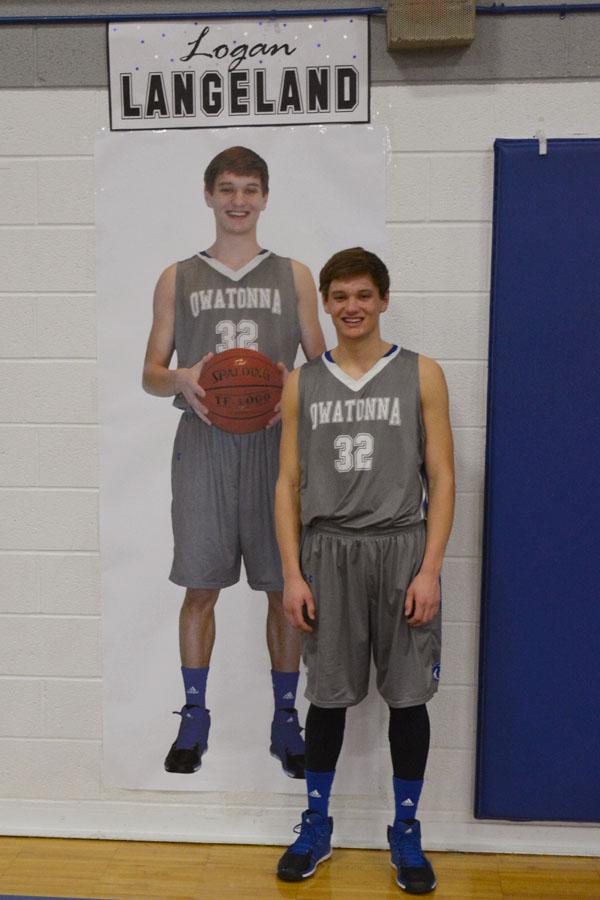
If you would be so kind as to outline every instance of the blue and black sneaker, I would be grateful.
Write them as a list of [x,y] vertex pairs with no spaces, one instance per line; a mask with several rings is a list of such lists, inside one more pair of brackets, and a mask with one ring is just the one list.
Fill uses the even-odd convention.
[[389,827],[387,832],[391,853],[391,863],[397,872],[397,885],[408,893],[417,894],[424,894],[434,890],[436,886],[436,879],[431,865],[423,853],[421,843],[420,822],[415,819],[409,819]]
[[295,708],[276,709],[271,727],[271,741],[270,752],[273,757],[279,759],[286,774],[291,778],[300,779],[305,778],[305,747],[298,719],[298,714]]
[[277,869],[277,876],[284,881],[300,881],[313,875],[318,864],[331,856],[331,836],[333,829],[333,818],[325,818],[319,813],[310,809],[302,812],[302,821],[293,829],[299,836],[280,858]]
[[164,767],[168,772],[186,774],[195,772],[201,765],[201,759],[208,746],[207,742],[210,725],[210,714],[208,710],[195,705],[186,705],[179,711],[173,711],[182,718],[176,740],[171,747],[165,760]]

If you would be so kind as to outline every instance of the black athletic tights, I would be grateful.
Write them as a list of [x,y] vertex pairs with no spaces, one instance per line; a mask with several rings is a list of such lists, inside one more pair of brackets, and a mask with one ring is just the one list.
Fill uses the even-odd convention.
[[[426,705],[403,708],[390,708],[389,728],[388,732],[394,773],[395,777],[405,780],[423,780],[428,753],[430,738],[430,725]],[[343,741],[346,713],[346,708],[322,708],[311,704],[307,715],[305,736],[306,752],[306,769],[315,772],[330,772],[335,769]]]

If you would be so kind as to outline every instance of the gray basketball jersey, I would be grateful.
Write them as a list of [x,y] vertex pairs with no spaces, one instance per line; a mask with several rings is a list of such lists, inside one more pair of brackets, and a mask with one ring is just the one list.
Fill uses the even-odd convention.
[[301,369],[299,385],[300,399],[298,438],[301,473],[301,517],[304,527],[322,523],[348,529],[392,530],[422,521],[426,514],[426,486],[424,474],[424,430],[421,415],[417,352],[395,347],[359,379],[353,379],[337,366],[328,353],[305,364]]
[[[290,371],[294,367],[300,336],[297,303],[291,260],[264,250],[240,270],[233,270],[218,261],[203,254],[197,254],[177,264],[175,296],[175,346],[179,367],[191,367],[209,352],[218,353],[228,349],[241,348],[258,350],[275,362],[282,361]],[[186,409],[186,404],[181,394],[173,402],[178,408]]]

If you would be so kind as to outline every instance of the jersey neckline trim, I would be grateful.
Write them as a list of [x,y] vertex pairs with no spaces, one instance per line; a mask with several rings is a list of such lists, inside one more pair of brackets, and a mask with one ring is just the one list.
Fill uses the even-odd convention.
[[363,375],[358,379],[353,378],[345,372],[338,364],[333,361],[330,351],[326,351],[322,354],[321,359],[332,375],[336,378],[352,391],[356,392],[360,390],[389,364],[394,359],[398,356],[401,351],[399,346],[394,344],[387,353],[383,356]]
[[271,250],[261,250],[256,256],[240,269],[234,270],[218,260],[208,255],[203,251],[198,252],[197,256],[222,275],[235,282],[239,281],[248,274],[267,258],[271,255]]

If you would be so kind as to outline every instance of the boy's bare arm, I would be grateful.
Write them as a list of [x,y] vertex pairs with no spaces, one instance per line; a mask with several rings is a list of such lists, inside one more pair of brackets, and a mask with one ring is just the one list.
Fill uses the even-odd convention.
[[175,346],[175,290],[176,264],[172,264],[162,273],[155,288],[153,302],[153,321],[145,356],[142,383],[144,390],[156,396],[167,397],[181,393],[194,411],[206,424],[211,424],[207,417],[208,409],[200,402],[205,393],[198,382],[203,365],[213,354],[208,354],[190,368],[169,369]]
[[301,344],[306,357],[309,360],[323,353],[325,349],[325,343],[318,315],[318,305],[317,292],[311,272],[307,266],[295,260],[292,260],[292,267],[298,303],[298,312],[301,334]]
[[286,618],[295,627],[308,632],[313,630],[304,620],[302,608],[306,605],[309,618],[315,618],[314,600],[309,587],[302,576],[300,565],[300,467],[297,440],[299,397],[299,369],[290,374],[285,385],[282,400],[282,417],[283,421],[280,451],[280,462],[279,475],[276,487],[275,507],[276,529],[284,576],[284,597],[283,602]]

